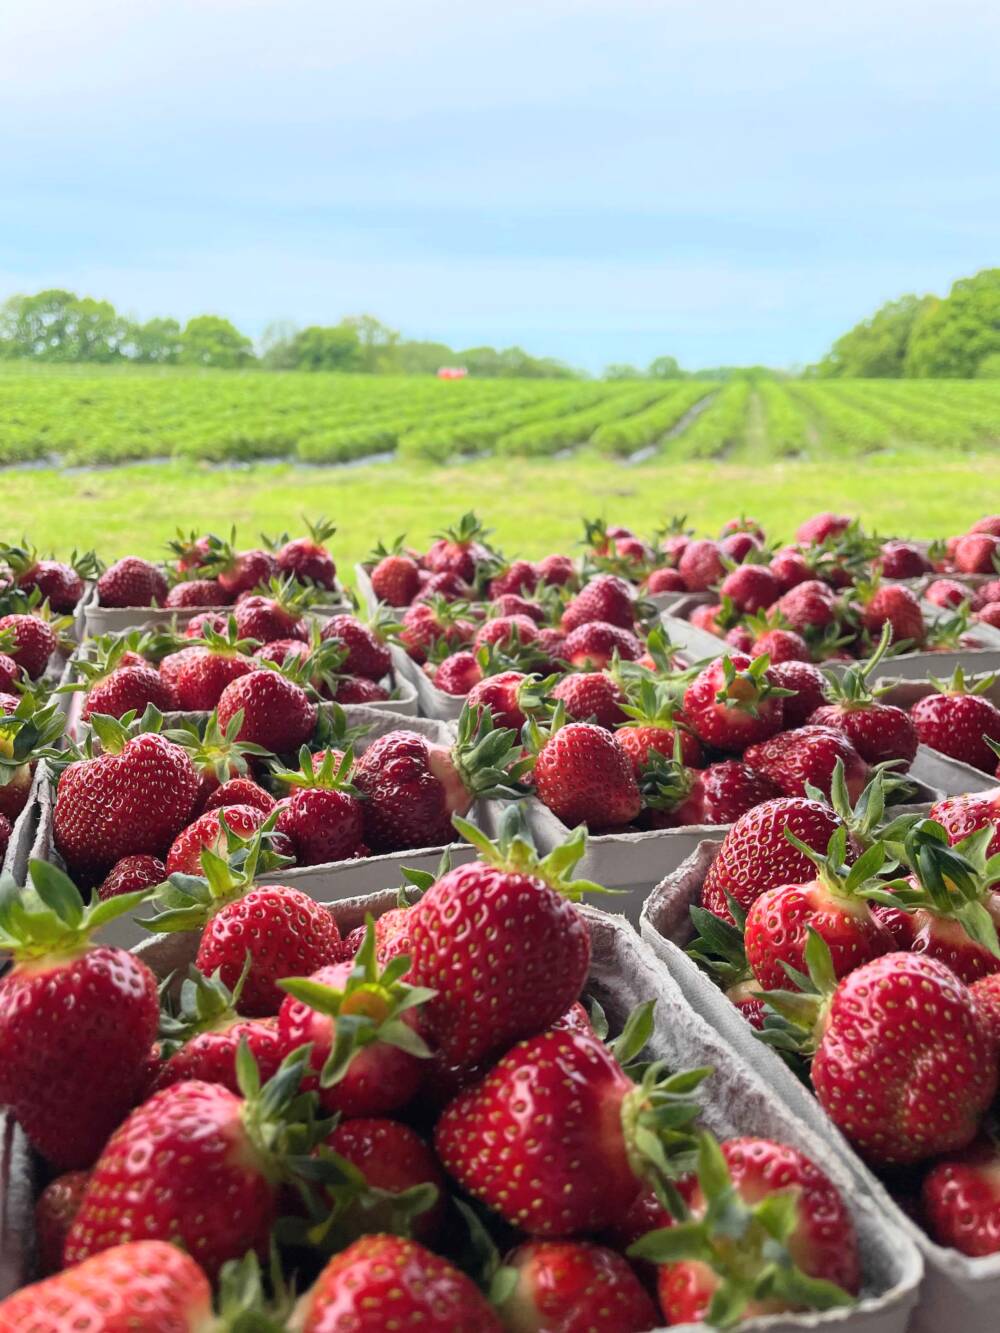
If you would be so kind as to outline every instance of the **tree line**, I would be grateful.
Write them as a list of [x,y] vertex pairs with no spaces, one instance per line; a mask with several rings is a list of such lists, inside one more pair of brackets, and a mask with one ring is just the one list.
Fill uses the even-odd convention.
[[1000,378],[1000,269],[993,268],[954,282],[948,297],[906,295],[888,303],[839,338],[825,358],[805,373],[816,378]]

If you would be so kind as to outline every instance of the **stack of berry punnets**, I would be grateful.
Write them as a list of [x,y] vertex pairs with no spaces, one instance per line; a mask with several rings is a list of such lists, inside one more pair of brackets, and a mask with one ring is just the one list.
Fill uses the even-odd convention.
[[[918,1203],[902,1176],[896,1183],[908,1195],[902,1205],[824,1111],[810,1090],[777,1054],[757,1038],[748,1019],[760,988],[753,980],[743,987],[744,965],[733,953],[728,971],[719,957],[719,985],[685,951],[693,936],[691,909],[702,904],[705,885],[732,882],[708,877],[717,859],[724,854],[716,842],[704,842],[688,860],[653,889],[641,916],[641,935],[691,1006],[745,1060],[750,1061],[771,1090],[838,1155],[862,1187],[898,1228],[908,1234],[924,1256],[925,1280],[911,1333],[939,1333],[946,1328],[961,1329],[961,1333],[992,1333],[996,1328],[996,1305],[1000,1298],[1000,1253],[977,1259],[936,1244],[915,1220]],[[731,850],[732,864],[745,873],[767,853],[767,838],[760,832]],[[875,1088],[888,1075],[865,1064],[860,1076]],[[804,837],[810,815],[804,812],[792,817]],[[961,1112],[949,1102],[948,1123]],[[719,987],[730,979],[732,999]],[[774,827],[784,826],[789,817],[786,812]],[[821,840],[820,834],[812,834],[812,845]],[[787,852],[805,862],[789,845]],[[984,1062],[973,1057],[971,1069]],[[920,1122],[929,1111],[921,1105]],[[913,1041],[922,1024],[916,1021]],[[988,1198],[980,1197],[989,1212]]]
[[83,628],[88,637],[119,632],[148,624],[167,625],[175,618],[183,623],[200,614],[224,611],[241,599],[267,586],[274,577],[288,578],[315,591],[314,610],[319,615],[332,615],[348,609],[347,597],[336,577],[336,565],[325,545],[336,529],[323,519],[305,525],[309,535],[297,538],[262,538],[260,547],[237,549],[235,528],[228,539],[213,534],[179,533],[169,545],[170,557],[160,564],[135,556],[126,556],[106,567],[82,605]]
[[[702,1123],[720,1137],[764,1140],[759,1149],[788,1161],[790,1153],[804,1154],[824,1174],[845,1205],[856,1235],[861,1268],[858,1304],[829,1314],[778,1315],[767,1323],[777,1333],[795,1333],[826,1328],[881,1333],[904,1333],[918,1294],[920,1262],[912,1244],[882,1218],[869,1201],[851,1189],[850,1178],[825,1145],[782,1106],[753,1069],[739,1058],[690,1010],[676,986],[660,972],[653,957],[621,920],[581,907],[580,914],[589,934],[589,966],[585,964],[585,991],[601,1003],[614,1031],[620,1029],[630,1011],[655,1001],[647,1050],[671,1070],[711,1067],[713,1071],[698,1090]],[[182,975],[193,958],[194,941],[184,934],[151,939],[136,952],[157,976]],[[360,930],[369,916],[378,919],[399,909],[394,892],[388,891],[335,904],[330,910],[344,940]],[[635,1306],[628,1315],[588,1307],[587,1325],[606,1333],[660,1327],[654,1308],[629,1280]],[[831,1254],[850,1250],[842,1219],[834,1223],[827,1212],[822,1225],[837,1228],[831,1238]],[[496,1329],[525,1327],[502,1302]],[[468,1322],[459,1326],[482,1333],[494,1328],[483,1306],[480,1323]],[[373,1302],[369,1322],[356,1325],[366,1330],[382,1327]],[[516,1050],[527,1060],[527,1048],[546,1039],[532,1038]],[[553,1301],[570,1297],[560,1283],[552,1294]],[[659,1222],[646,1221],[630,1233],[636,1236]],[[452,1327],[451,1323],[431,1321],[434,1332]],[[675,1322],[675,1327],[692,1330],[706,1326]],[[564,1040],[574,1046],[582,1039],[568,1032]],[[446,1136],[438,1138],[448,1165]],[[3,1183],[13,1190],[23,1182],[9,1179]],[[615,1291],[614,1299],[625,1303],[624,1291]],[[783,1186],[788,1174],[775,1177]]]

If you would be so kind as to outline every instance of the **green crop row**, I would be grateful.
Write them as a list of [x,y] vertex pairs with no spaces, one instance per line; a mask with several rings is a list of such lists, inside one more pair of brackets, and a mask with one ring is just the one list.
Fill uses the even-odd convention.
[[628,456],[644,448],[660,444],[664,437],[682,420],[686,413],[713,390],[715,386],[706,382],[679,382],[654,404],[622,420],[614,420],[598,426],[590,438],[590,444],[603,453]]
[[747,431],[747,417],[751,394],[750,383],[745,380],[736,380],[727,384],[708,405],[671,444],[670,452],[680,457],[697,458],[721,457],[745,443]]

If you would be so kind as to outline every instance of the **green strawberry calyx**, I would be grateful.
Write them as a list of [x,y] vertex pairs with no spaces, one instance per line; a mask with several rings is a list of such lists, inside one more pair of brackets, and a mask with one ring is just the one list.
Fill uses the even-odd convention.
[[305,744],[299,751],[299,770],[279,769],[273,771],[273,779],[292,789],[317,789],[342,791],[359,799],[367,799],[349,780],[355,761],[353,748],[349,746],[339,758],[334,749],[327,749],[318,767],[314,761],[314,754]]
[[54,703],[40,708],[33,695],[26,694],[20,701],[15,711],[10,714],[0,714],[0,787],[12,782],[24,765],[41,758],[58,758],[61,753],[57,746],[63,735],[65,724],[65,717]]
[[452,822],[458,833],[476,848],[479,861],[502,870],[540,880],[552,889],[574,902],[579,901],[585,893],[605,894],[611,892],[593,881],[571,879],[570,875],[586,850],[586,828],[582,825],[576,828],[565,841],[543,857],[539,855],[532,838],[520,803],[512,803],[505,808],[500,819],[497,839],[493,841],[480,829],[465,819],[453,815]]
[[[231,989],[221,980],[221,968],[210,976],[203,974],[192,964],[181,986],[178,1003],[175,1009],[162,1007],[159,1028],[161,1058],[166,1059],[194,1037],[209,1032],[220,1031],[239,1020],[238,1003],[252,964],[252,956],[248,950],[236,985]],[[172,975],[160,989],[164,994],[172,979]]]
[[344,987],[340,990],[307,977],[286,978],[278,982],[280,988],[311,1008],[335,1019],[334,1043],[320,1074],[320,1087],[329,1088],[342,1081],[358,1051],[374,1043],[389,1044],[420,1059],[431,1058],[431,1050],[410,1023],[404,1020],[404,1014],[424,1004],[437,993],[432,989],[408,984],[404,979],[412,963],[408,955],[397,955],[381,969],[376,961],[374,921],[370,915],[366,920],[365,936]]
[[0,951],[11,954],[18,963],[53,957],[64,957],[82,952],[87,948],[92,934],[103,926],[135,909],[148,895],[148,889],[121,895],[102,901],[95,896],[87,905],[76,886],[62,870],[48,862],[32,860],[29,866],[29,881],[22,889],[9,874],[0,878]]
[[715,693],[715,702],[725,708],[742,710],[754,717],[758,716],[760,703],[769,698],[790,697],[796,692],[777,686],[766,676],[771,657],[765,653],[753,659],[748,667],[739,670],[734,664],[731,657],[727,656],[720,659],[723,677],[722,687]]
[[248,756],[272,759],[272,752],[257,744],[237,739],[245,717],[242,709],[236,712],[227,724],[224,730],[220,727],[217,710],[213,711],[203,723],[190,719],[183,720],[178,727],[167,730],[164,735],[187,751],[199,775],[211,774],[221,783],[235,776],[245,776],[249,773]]
[[696,1174],[704,1204],[704,1215],[694,1218],[686,1207],[675,1225],[649,1232],[627,1249],[628,1256],[663,1264],[691,1261],[707,1265],[719,1279],[705,1319],[712,1328],[727,1329],[740,1323],[750,1303],[778,1300],[789,1307],[822,1311],[850,1307],[856,1300],[833,1282],[809,1276],[795,1265],[789,1246],[799,1225],[799,1197],[796,1189],[774,1191],[753,1205],[746,1203],[734,1185],[721,1146],[711,1133],[703,1129],[698,1135]]
[[[714,1071],[710,1066],[671,1073],[664,1062],[658,1061],[638,1068],[640,1079],[622,1100],[621,1125],[629,1163],[637,1178],[653,1186],[675,1216],[682,1205],[673,1182],[692,1169],[697,1142],[693,1124],[701,1112],[701,1104],[691,1096]],[[641,1007],[631,1016],[635,1031],[630,1035],[624,1030],[613,1052],[620,1063],[632,1063],[638,1053],[636,1047],[647,1025],[652,1030],[651,1006],[649,1014]]]
[[488,709],[465,706],[459,718],[456,743],[451,750],[450,756],[462,785],[474,796],[489,799],[513,799],[524,794],[525,789],[520,780],[530,767],[530,760],[519,757],[518,735],[512,729],[496,727]]

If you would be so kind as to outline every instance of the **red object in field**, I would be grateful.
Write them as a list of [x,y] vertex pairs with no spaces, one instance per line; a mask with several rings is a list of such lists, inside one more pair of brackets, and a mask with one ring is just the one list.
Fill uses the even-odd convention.
[[468,370],[464,367],[440,367],[436,373],[438,378],[445,379],[461,379],[468,376]]

